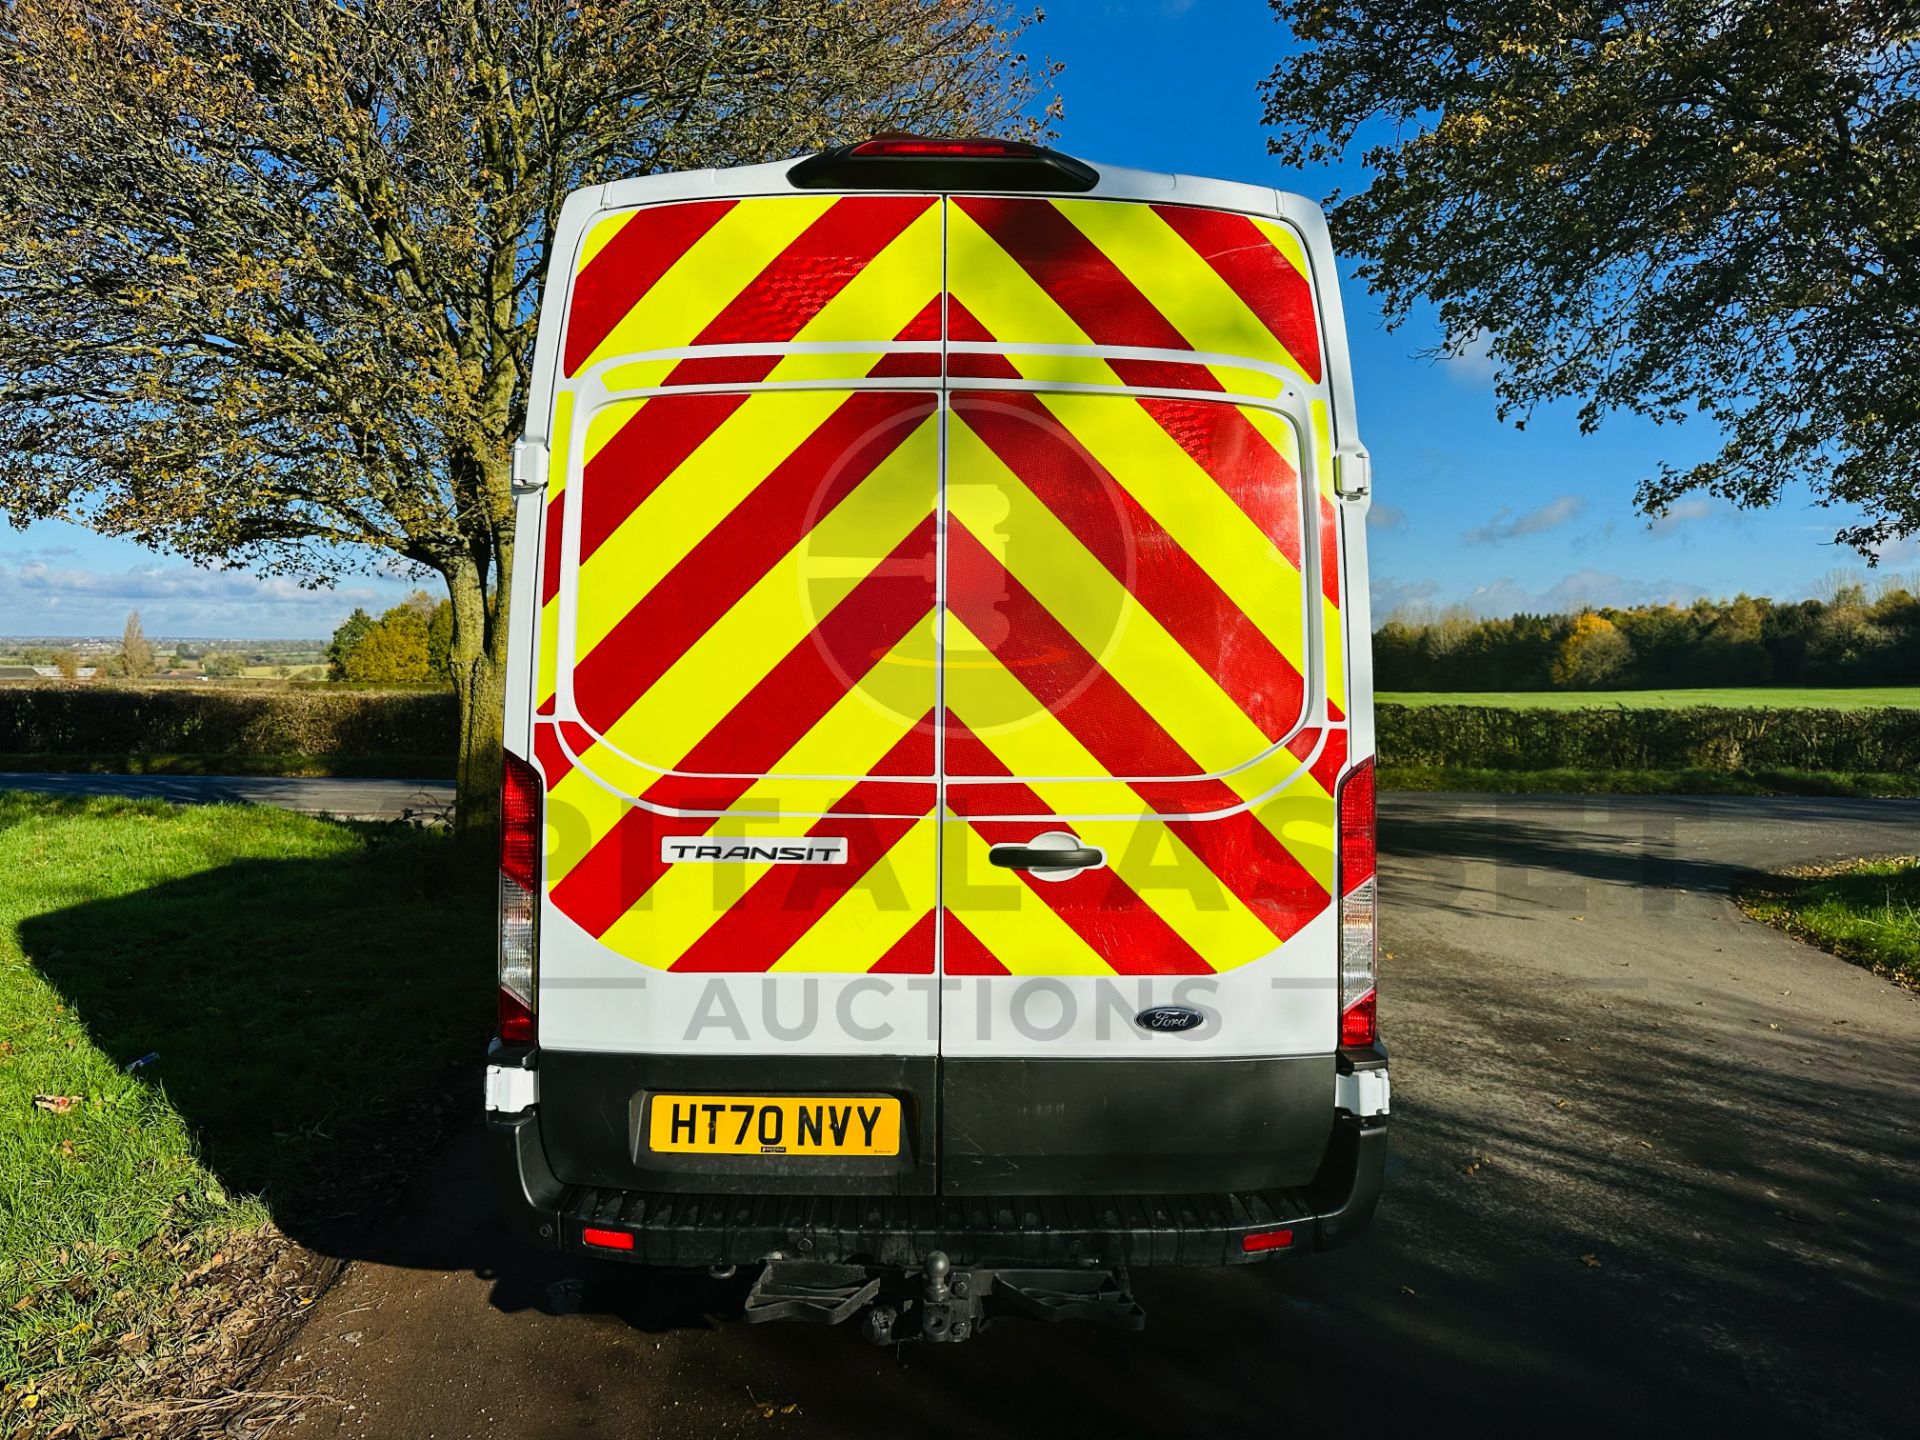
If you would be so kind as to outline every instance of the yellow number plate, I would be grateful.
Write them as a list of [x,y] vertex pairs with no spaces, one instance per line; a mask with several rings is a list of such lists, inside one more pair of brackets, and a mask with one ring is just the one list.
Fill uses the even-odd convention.
[[649,1108],[649,1148],[656,1153],[697,1153],[735,1155],[893,1156],[899,1153],[900,1101],[893,1097],[815,1098],[660,1094],[652,1097]]

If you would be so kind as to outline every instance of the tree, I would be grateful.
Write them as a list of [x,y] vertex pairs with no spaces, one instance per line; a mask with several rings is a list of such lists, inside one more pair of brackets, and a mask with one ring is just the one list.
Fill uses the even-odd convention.
[[81,667],[79,655],[73,649],[68,648],[56,651],[52,661],[62,678],[69,681],[77,679]]
[[326,648],[330,679],[347,680],[347,657],[377,622],[362,607],[356,607],[345,621],[335,631]]
[[0,12],[0,126],[11,152],[0,172],[0,504],[17,522],[59,512],[204,563],[241,564],[322,584],[355,563],[438,573],[452,610],[449,662],[460,703],[459,823],[488,822],[496,805],[511,548],[510,442],[522,425],[539,294],[564,193],[628,175],[772,159],[885,129],[1020,131],[1055,70],[1016,51],[1025,24],[994,0],[68,0],[11,0]]
[[1920,33],[1912,5],[1845,0],[1654,0],[1630,5],[1587,0],[1271,0],[1302,45],[1263,85],[1273,153],[1291,164],[1325,161],[1360,142],[1372,183],[1332,205],[1333,230],[1396,325],[1423,299],[1435,305],[1449,352],[1489,344],[1502,416],[1522,419],[1542,402],[1575,396],[1585,429],[1618,410],[1678,421],[1695,415],[1721,427],[1722,449],[1705,463],[1644,478],[1637,499],[1658,514],[1683,492],[1701,488],[1747,506],[1771,504],[1790,480],[1805,480],[1822,501],[1857,504],[1864,516],[1837,535],[1870,557],[1888,541],[1920,531],[1920,493],[1910,465],[1920,434],[1920,130]]
[[1630,642],[1612,622],[1602,615],[1589,611],[1578,616],[1555,656],[1551,671],[1553,683],[1562,689],[1587,689],[1600,687],[1617,678],[1633,658]]
[[145,637],[138,610],[129,612],[123,630],[122,646],[120,651],[121,671],[127,678],[136,679],[151,675],[156,667],[151,643]]
[[345,657],[346,679],[358,683],[417,683],[428,678],[428,622],[416,607],[403,603],[388,611],[363,634]]
[[245,657],[239,654],[230,652],[208,652],[203,659],[204,674],[210,678],[237,678],[244,674],[245,666]]
[[453,620],[451,604],[442,600],[433,609],[429,617],[427,637],[427,659],[429,674],[433,678],[451,681],[453,677],[451,664]]

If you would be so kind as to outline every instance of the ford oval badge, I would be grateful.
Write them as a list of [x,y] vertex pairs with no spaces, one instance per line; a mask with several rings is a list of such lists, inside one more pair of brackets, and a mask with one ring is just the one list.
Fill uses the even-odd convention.
[[1165,1005],[1148,1008],[1138,1013],[1135,1018],[1136,1025],[1150,1032],[1183,1032],[1194,1029],[1204,1024],[1207,1018],[1204,1012],[1188,1006]]

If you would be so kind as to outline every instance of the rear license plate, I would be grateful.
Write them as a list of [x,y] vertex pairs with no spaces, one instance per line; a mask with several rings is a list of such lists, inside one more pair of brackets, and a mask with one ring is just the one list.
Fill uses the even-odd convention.
[[733,1155],[892,1156],[899,1154],[901,1101],[893,1097],[774,1097],[659,1094],[650,1100],[648,1143],[653,1152]]

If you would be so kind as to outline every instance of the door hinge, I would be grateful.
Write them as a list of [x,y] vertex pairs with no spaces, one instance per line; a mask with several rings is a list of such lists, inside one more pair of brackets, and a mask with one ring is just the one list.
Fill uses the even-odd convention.
[[513,444],[511,461],[511,482],[516,493],[545,489],[549,475],[550,452],[545,442],[524,437]]
[[1371,464],[1369,454],[1363,450],[1337,451],[1333,458],[1333,476],[1335,493],[1342,498],[1350,499],[1368,496],[1371,490]]

